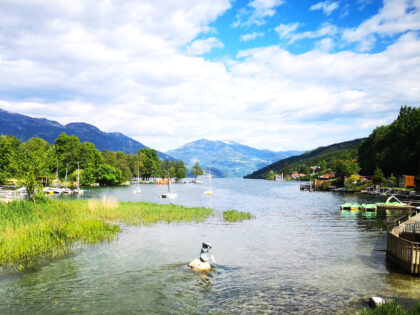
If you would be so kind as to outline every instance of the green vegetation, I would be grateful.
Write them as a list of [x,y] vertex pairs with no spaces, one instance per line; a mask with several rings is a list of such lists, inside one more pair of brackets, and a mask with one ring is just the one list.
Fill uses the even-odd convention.
[[381,169],[385,176],[389,176],[393,173],[399,175],[415,175],[420,176],[420,108],[416,108],[404,106],[400,110],[400,112],[396,120],[389,125],[385,126],[377,127],[366,140],[362,142],[358,151],[360,165],[362,174],[373,174],[377,168]]
[[39,194],[36,203],[28,201],[15,201],[7,203],[0,203],[0,267],[5,268],[9,267],[20,268],[30,265],[43,257],[56,257],[66,253],[76,244],[90,244],[113,239],[121,229],[115,224],[119,222],[136,225],[148,225],[160,222],[202,222],[210,216],[212,210],[204,208],[190,208],[174,205],[162,205],[140,202],[119,202],[114,199],[110,199],[82,201],[62,201],[52,200]]
[[55,145],[49,145],[45,140],[38,138],[32,138],[23,143],[13,136],[0,136],[0,184],[4,184],[11,178],[17,178],[21,185],[25,185],[30,196],[34,199],[34,194],[41,181],[50,183],[60,177],[62,181],[67,171],[70,184],[76,180],[79,166],[80,180],[80,186],[89,185],[96,183],[103,185],[118,185],[138,174],[147,181],[150,177],[166,177],[168,169],[173,177],[180,179],[186,176],[186,169],[183,161],[166,161],[168,167],[165,171],[161,166],[156,150],[145,148],[141,149],[135,154],[126,154],[122,152],[103,151],[99,152],[92,143],[87,142],[81,143],[77,137],[62,133],[55,141]]
[[166,159],[162,161],[161,166],[161,172],[160,170],[161,177],[167,177],[169,172],[170,178],[175,178],[177,182],[178,181],[186,177],[186,168],[183,161],[170,161]]
[[253,218],[252,214],[248,212],[244,212],[235,210],[231,210],[227,211],[224,211],[223,213],[223,217],[225,221],[232,222],[236,222],[240,221],[249,220]]
[[204,174],[204,173],[198,162],[196,162],[193,166],[191,172],[195,177],[195,180],[197,180],[197,176],[200,176]]
[[412,310],[407,309],[398,305],[396,301],[392,301],[376,308],[375,309],[365,308],[360,312],[357,314],[364,315],[420,315],[420,303]]
[[263,168],[245,177],[246,178],[258,178],[273,179],[275,174],[283,173],[286,179],[294,172],[304,174],[297,179],[304,180],[317,179],[319,175],[334,173],[336,179],[328,183],[337,186],[345,186],[348,190],[359,191],[372,184],[371,181],[346,180],[354,174],[373,175],[373,183],[393,187],[396,183],[396,177],[392,174],[403,175],[414,175],[420,177],[420,108],[404,106],[400,110],[397,119],[389,125],[376,128],[368,138],[350,141],[319,148],[300,155],[281,160]]
[[320,174],[334,172],[334,168],[336,164],[335,160],[348,161],[352,161],[358,158],[357,157],[358,147],[362,139],[356,139],[356,140],[335,144],[325,147],[321,147],[298,156],[291,157],[278,161],[255,172],[249,175],[245,176],[245,178],[257,178],[264,179],[269,177],[270,170],[277,174],[283,173],[285,177],[292,174],[293,172],[297,172],[309,175],[311,171],[310,167],[316,165],[320,167]]

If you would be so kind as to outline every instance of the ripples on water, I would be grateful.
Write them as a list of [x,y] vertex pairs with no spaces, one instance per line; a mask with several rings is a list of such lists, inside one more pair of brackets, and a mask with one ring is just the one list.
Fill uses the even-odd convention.
[[[91,313],[189,313],[239,314],[244,313],[307,313],[316,314],[353,312],[363,306],[362,301],[375,294],[390,298],[396,297],[409,305],[418,295],[416,291],[420,283],[419,279],[396,272],[385,262],[386,233],[379,234],[379,229],[386,221],[386,215],[365,216],[360,213],[340,212],[339,205],[345,202],[365,202],[373,199],[365,196],[300,191],[297,183],[231,179],[214,179],[214,196],[202,195],[207,185],[181,184],[173,186],[179,197],[171,202],[188,206],[203,206],[217,209],[216,216],[201,224],[160,224],[149,227],[126,227],[116,240],[80,249],[65,257],[42,264],[22,273],[5,275],[0,278],[0,314]],[[143,194],[137,196],[131,192],[137,188],[125,187],[92,189],[84,198],[114,195],[120,200],[141,200],[165,203],[170,201],[156,198],[167,187],[152,185],[142,185]],[[211,241],[217,266],[207,274],[197,274],[186,268],[186,263],[198,257],[202,240]],[[253,212],[257,219],[228,225],[220,221],[221,211],[231,209]]]

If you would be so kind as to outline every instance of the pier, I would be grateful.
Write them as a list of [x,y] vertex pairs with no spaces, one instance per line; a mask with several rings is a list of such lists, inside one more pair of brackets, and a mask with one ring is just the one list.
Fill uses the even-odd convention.
[[387,240],[387,248],[386,253],[387,259],[391,261],[407,272],[413,274],[420,274],[420,213],[419,213],[410,218],[411,210],[408,216],[408,220],[395,227],[390,231],[388,231]]

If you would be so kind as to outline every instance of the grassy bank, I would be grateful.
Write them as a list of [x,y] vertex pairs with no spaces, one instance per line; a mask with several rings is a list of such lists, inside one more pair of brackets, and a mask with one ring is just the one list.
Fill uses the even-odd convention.
[[248,212],[243,212],[235,210],[230,210],[228,211],[224,211],[223,213],[223,217],[225,221],[231,222],[235,222],[247,220],[251,219],[254,217]]
[[420,315],[420,300],[419,303],[414,309],[410,310],[398,305],[396,301],[392,301],[374,309],[373,310],[369,308],[365,308],[359,313],[357,314],[364,315]]
[[206,220],[213,211],[205,208],[190,208],[174,205],[162,205],[139,202],[119,202],[113,199],[81,201],[57,201],[42,196],[37,199],[37,203],[26,201],[15,201],[7,203],[0,203],[0,268],[12,267],[20,269],[33,263],[41,257],[55,257],[65,254],[76,244],[91,244],[112,239],[121,231],[120,227],[114,223],[123,223],[135,225],[148,225],[160,222],[200,222]]

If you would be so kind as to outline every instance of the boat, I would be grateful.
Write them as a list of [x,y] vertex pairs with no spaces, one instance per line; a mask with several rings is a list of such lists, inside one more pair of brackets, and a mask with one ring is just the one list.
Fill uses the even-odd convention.
[[141,188],[137,188],[137,189],[133,191],[133,194],[141,194],[142,192]]
[[355,211],[359,210],[359,205],[355,203],[345,203],[340,206],[341,210],[348,210]]
[[359,209],[367,212],[372,212],[376,211],[377,207],[376,204],[368,204],[362,203],[364,204],[360,205]]
[[208,183],[209,183],[208,190],[204,192],[204,195],[213,195],[212,184],[212,177],[210,167],[209,165],[209,169],[208,178],[209,178]]
[[[415,209],[416,207],[409,204],[404,203],[399,200],[393,195],[387,199],[385,203],[376,203],[376,206],[378,210],[408,210]],[[396,201],[391,201],[394,199]]]
[[68,168],[66,164],[65,184],[65,188],[61,189],[61,193],[66,194],[71,194],[72,192],[72,190],[71,189],[67,187],[67,182]]
[[168,193],[164,194],[160,194],[160,198],[171,199],[175,198],[177,197],[177,193],[171,193],[171,180],[169,172],[169,169],[168,172]]
[[77,181],[77,187],[74,191],[73,189],[73,193],[78,194],[79,194],[79,195],[84,193],[84,190],[81,190],[80,187],[80,174],[79,163],[78,161],[78,166]]

